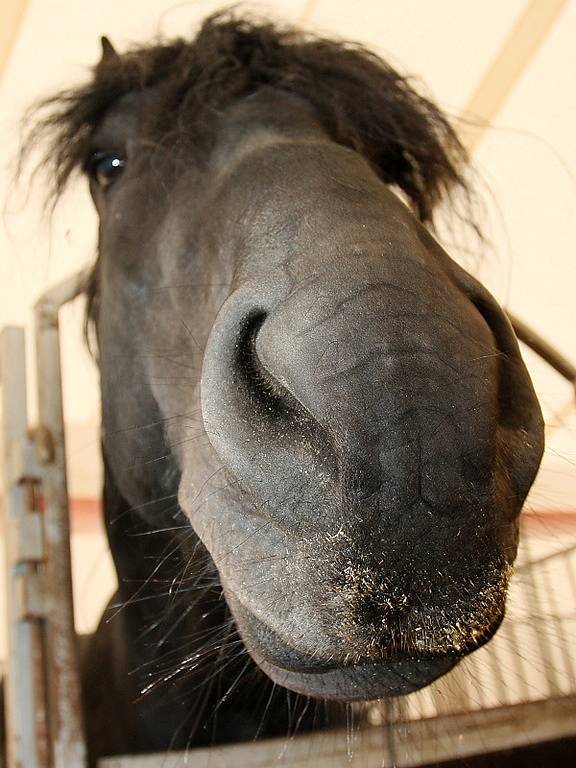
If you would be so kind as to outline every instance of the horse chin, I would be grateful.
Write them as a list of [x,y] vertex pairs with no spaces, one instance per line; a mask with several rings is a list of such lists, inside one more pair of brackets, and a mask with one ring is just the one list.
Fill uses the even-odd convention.
[[346,701],[367,701],[406,694],[421,689],[449,671],[459,662],[461,657],[455,653],[435,654],[403,655],[395,653],[386,658],[350,660],[350,654],[344,654],[340,661],[333,658],[323,660],[311,649],[304,651],[290,645],[248,610],[233,596],[227,593],[227,599],[247,651],[260,669],[275,683],[300,694],[316,698]]
[[273,682],[298,693],[317,698],[347,701],[365,701],[407,694],[423,688],[452,669],[460,661],[455,656],[435,659],[417,659],[367,663],[338,668],[321,672],[301,672],[285,669],[266,661],[252,650],[248,651],[259,666]]

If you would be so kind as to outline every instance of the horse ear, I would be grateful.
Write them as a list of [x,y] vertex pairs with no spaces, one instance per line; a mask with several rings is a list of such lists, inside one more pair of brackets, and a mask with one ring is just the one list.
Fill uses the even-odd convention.
[[100,65],[112,63],[112,61],[117,60],[119,57],[108,37],[102,35],[101,40],[101,45],[102,51],[101,58],[99,64]]

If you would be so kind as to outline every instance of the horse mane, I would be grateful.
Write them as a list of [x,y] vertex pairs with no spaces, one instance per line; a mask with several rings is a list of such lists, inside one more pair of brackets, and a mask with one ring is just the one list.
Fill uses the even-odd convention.
[[449,123],[437,106],[416,91],[412,84],[378,56],[357,44],[323,39],[298,30],[236,16],[233,11],[223,11],[208,17],[193,40],[177,39],[135,47],[121,55],[107,55],[94,69],[90,83],[56,94],[37,105],[34,123],[26,139],[24,155],[41,140],[46,148],[43,164],[51,174],[53,202],[57,200],[72,173],[86,162],[91,135],[109,108],[126,94],[154,87],[161,96],[160,116],[153,127],[153,138],[168,147],[189,141],[202,148],[209,140],[208,121],[228,105],[266,85],[300,96],[312,104],[332,139],[363,154],[384,182],[401,188],[420,220],[431,224],[435,206],[457,189],[470,196],[464,174],[468,156]]

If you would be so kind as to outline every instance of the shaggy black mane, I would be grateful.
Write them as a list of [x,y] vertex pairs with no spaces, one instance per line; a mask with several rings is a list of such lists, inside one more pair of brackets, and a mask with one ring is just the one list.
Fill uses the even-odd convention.
[[92,133],[110,106],[127,93],[154,87],[160,92],[163,106],[153,137],[167,147],[194,137],[196,143],[207,135],[202,129],[216,112],[265,84],[298,95],[312,104],[334,141],[355,149],[366,157],[384,181],[402,188],[422,222],[430,222],[435,204],[454,189],[468,190],[463,175],[467,154],[444,116],[432,102],[417,93],[405,78],[377,56],[358,45],[322,39],[292,29],[242,18],[229,11],[208,17],[193,40],[176,39],[133,48],[123,55],[106,57],[95,67],[91,83],[49,98],[38,107],[40,115],[28,137],[27,148],[49,138],[45,161],[53,181],[54,200],[60,195],[73,171],[84,166]]

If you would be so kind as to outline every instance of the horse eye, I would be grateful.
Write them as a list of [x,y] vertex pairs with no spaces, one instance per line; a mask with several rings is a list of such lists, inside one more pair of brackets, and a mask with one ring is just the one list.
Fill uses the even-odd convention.
[[92,155],[87,164],[87,172],[96,182],[102,189],[108,188],[117,178],[122,172],[125,166],[125,159],[119,152],[115,151],[111,152],[97,152]]

